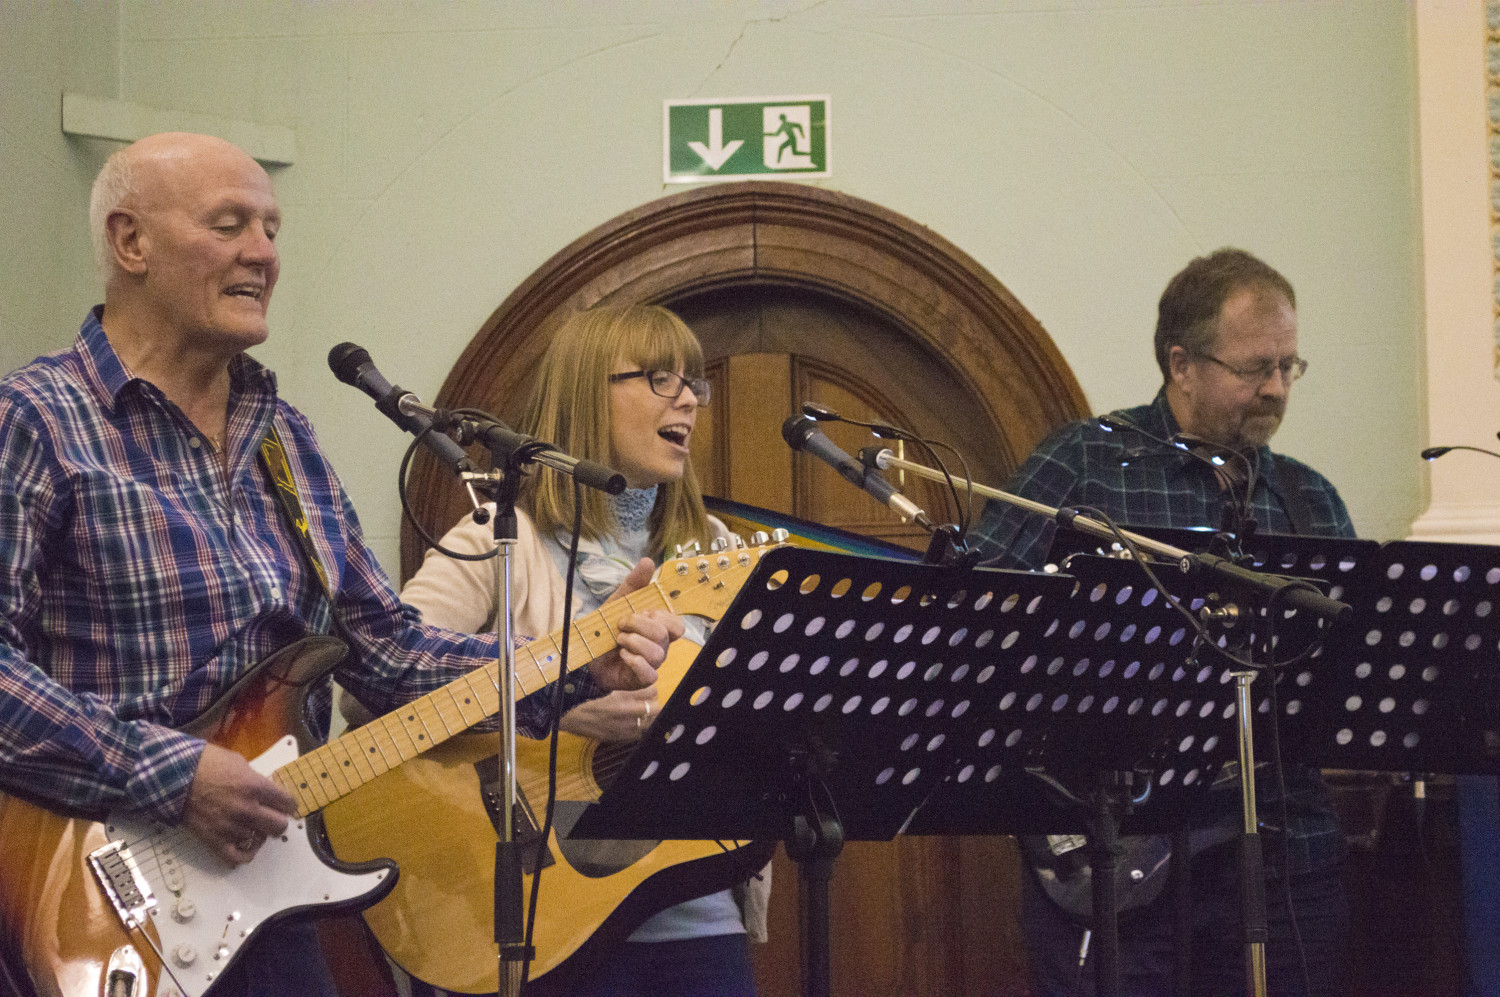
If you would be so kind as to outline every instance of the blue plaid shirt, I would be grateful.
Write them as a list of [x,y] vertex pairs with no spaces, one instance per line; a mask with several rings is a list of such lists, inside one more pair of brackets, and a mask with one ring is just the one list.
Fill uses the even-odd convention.
[[[1130,430],[1107,431],[1090,418],[1062,426],[1039,445],[1005,486],[1007,492],[1055,507],[1090,506],[1103,511],[1123,527],[1219,528],[1227,498],[1209,464],[1176,448],[1162,448]],[[1247,456],[1256,470],[1250,505],[1260,532],[1295,534],[1283,487],[1299,488],[1311,519],[1301,533],[1354,538],[1354,529],[1343,502],[1331,482],[1305,464],[1262,447]],[[1289,765],[1287,772],[1290,833],[1288,842],[1293,873],[1336,864],[1345,852],[1343,838],[1320,780],[1308,769]],[[973,536],[989,567],[1038,570],[1044,565],[1056,528],[1055,521],[998,501],[987,503]],[[1162,389],[1151,404],[1112,413],[1164,440],[1180,431]],[[1263,818],[1274,821],[1278,818],[1270,779],[1256,782]],[[1146,453],[1122,467],[1121,451],[1142,446]],[[1278,849],[1267,849],[1268,862],[1279,862]]]
[[[257,662],[302,636],[330,633],[335,622],[356,653],[335,672],[341,683],[370,708],[383,713],[495,658],[495,638],[451,633],[421,625],[416,611],[399,600],[364,539],[354,511],[304,416],[276,396],[275,375],[245,355],[234,360],[226,440],[228,474],[192,422],[152,384],[128,375],[99,325],[103,307],[92,310],[72,348],[42,358],[0,379],[0,788],[70,812],[97,816],[118,807],[178,820],[204,743],[174,730],[199,715]],[[337,598],[332,607],[278,505],[257,451],[273,420],[292,466],[314,545]],[[549,726],[544,695],[518,702],[518,721],[531,733]],[[326,723],[326,685],[319,709]]]

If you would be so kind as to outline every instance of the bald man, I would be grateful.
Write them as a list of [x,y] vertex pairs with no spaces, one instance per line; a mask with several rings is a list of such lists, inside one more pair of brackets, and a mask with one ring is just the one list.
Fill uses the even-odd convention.
[[[341,684],[379,715],[495,659],[496,640],[425,628],[399,600],[366,544],[351,506],[303,415],[276,394],[275,376],[244,353],[268,337],[267,309],[278,278],[281,214],[270,178],[252,158],[228,142],[202,135],[162,134],[144,139],[112,155],[95,182],[89,213],[106,301],[89,313],[72,348],[42,357],[0,379],[0,790],[72,817],[136,816],[185,827],[228,869],[251,861],[268,836],[282,835],[298,803],[233,751],[179,731],[270,655],[304,636],[337,633],[354,651],[335,671]],[[270,928],[235,957],[213,996],[332,993],[312,936],[295,925]],[[604,689],[649,685],[682,621],[663,615],[632,614],[623,624],[618,651],[597,659],[574,686],[578,700]],[[535,737],[550,725],[543,695],[518,703],[518,722]],[[280,448],[300,505],[290,510],[275,496],[273,451]],[[327,682],[310,702],[315,725],[327,732]]]

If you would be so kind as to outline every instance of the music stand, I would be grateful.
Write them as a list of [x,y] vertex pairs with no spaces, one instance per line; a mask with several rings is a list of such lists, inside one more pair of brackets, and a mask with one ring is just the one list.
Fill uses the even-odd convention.
[[[1212,785],[1237,757],[1235,692],[1225,663],[1206,650],[1193,661],[1193,630],[1132,563],[1111,558],[1073,557],[1066,568],[1076,585],[1069,601],[1060,607],[1044,636],[989,694],[998,696],[960,752],[953,773],[911,820],[907,834],[1089,834],[1096,992],[1102,995],[1118,993],[1115,846],[1120,833],[1155,833],[1202,825],[1212,818]],[[1193,610],[1203,606],[1203,582],[1172,574],[1162,580]]]
[[1366,554],[1350,572],[1344,597],[1355,610],[1335,627],[1314,682],[1305,669],[1294,676],[1297,697],[1283,704],[1286,726],[1315,765],[1331,767],[1397,772],[1500,775],[1500,673],[1496,657],[1500,629],[1500,546],[1399,541],[1385,544]]
[[580,838],[782,839],[799,867],[804,907],[804,989],[809,995],[829,993],[829,875],[842,840],[890,840],[951,769],[957,746],[967,739],[1002,672],[1004,655],[1037,643],[1073,590],[1072,578],[1004,571],[955,569],[786,547],[763,557],[646,737],[598,803],[589,806],[570,834]]
[[[1312,661],[1276,678],[1281,691],[1281,731],[1284,744],[1309,764],[1320,767],[1409,773],[1500,774],[1500,674],[1494,653],[1500,648],[1500,546],[1416,541],[1387,542],[1256,533],[1245,545],[1254,569],[1307,576],[1329,584],[1329,596],[1347,602],[1352,610],[1335,624]],[[1200,531],[1132,528],[1164,542],[1185,547],[1202,546],[1208,537]],[[1307,635],[1306,622],[1285,611],[1277,621],[1281,647],[1298,647]],[[1098,540],[1059,529],[1053,551],[1098,548]],[[1269,709],[1268,693],[1257,701],[1257,715]]]
[[[1282,740],[1288,758],[1319,767],[1414,773],[1500,773],[1500,673],[1494,656],[1500,636],[1500,548],[1487,545],[1398,541],[1385,544],[1364,540],[1256,534],[1244,544],[1255,568],[1317,578],[1330,585],[1329,595],[1346,601],[1352,609],[1329,632],[1314,659],[1276,675]],[[1143,528],[1136,531],[1181,547],[1204,546],[1208,537],[1196,531]],[[1288,628],[1307,624],[1284,612],[1277,615],[1283,648],[1299,648],[1307,633],[1293,636]],[[1098,540],[1059,529],[1056,546],[1098,549]],[[1256,713],[1264,717],[1269,708],[1269,688],[1260,688]]]

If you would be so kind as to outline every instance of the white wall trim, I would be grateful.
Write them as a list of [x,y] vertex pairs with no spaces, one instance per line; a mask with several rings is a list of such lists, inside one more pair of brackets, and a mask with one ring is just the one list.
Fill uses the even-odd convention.
[[213,135],[237,145],[263,164],[284,166],[294,163],[296,148],[296,134],[291,128],[139,104],[108,98],[101,98],[78,94],[63,94],[62,130],[65,134],[132,142],[149,135],[169,131],[184,131]]
[[[1482,0],[1413,4],[1417,47],[1421,219],[1428,445],[1464,445],[1493,449],[1500,424],[1500,387],[1495,378],[1494,257],[1490,237],[1490,175],[1486,89],[1486,18]],[[1500,537],[1500,462],[1462,453],[1428,464],[1430,490],[1428,507],[1412,527],[1412,536],[1422,539],[1463,539],[1474,543]]]

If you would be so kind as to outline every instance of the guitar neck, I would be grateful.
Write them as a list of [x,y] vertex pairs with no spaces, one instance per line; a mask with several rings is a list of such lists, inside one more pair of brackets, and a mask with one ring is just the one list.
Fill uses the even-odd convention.
[[[275,771],[271,778],[297,799],[299,816],[315,812],[408,760],[464,732],[500,711],[500,663],[495,660],[302,756]],[[561,671],[563,633],[569,633],[568,669],[588,662],[618,647],[618,624],[628,614],[668,608],[667,596],[656,582],[579,619],[566,627],[514,650],[515,696],[519,700],[554,683]]]

